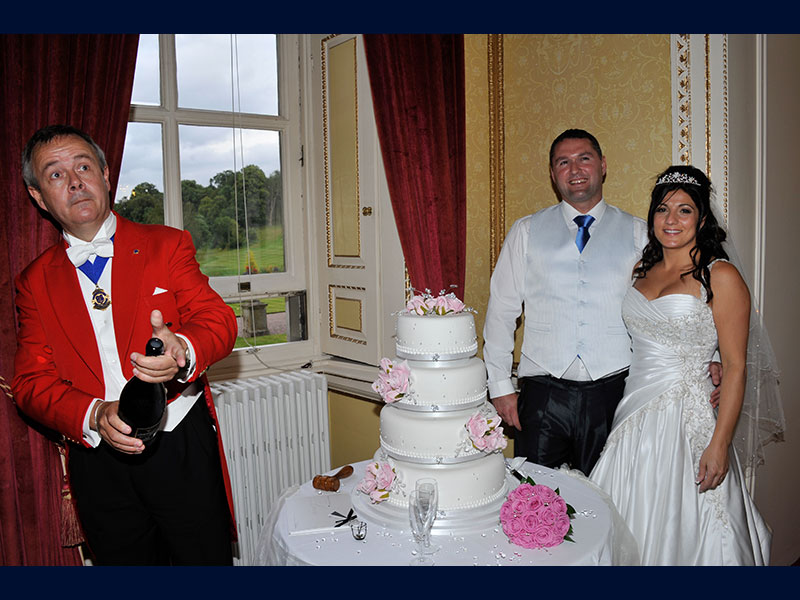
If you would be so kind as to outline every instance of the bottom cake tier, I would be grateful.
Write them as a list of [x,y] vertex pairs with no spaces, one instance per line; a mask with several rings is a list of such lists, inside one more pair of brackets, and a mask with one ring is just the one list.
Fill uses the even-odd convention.
[[[408,493],[414,490],[417,479],[431,477],[437,480],[439,492],[439,508],[432,533],[452,533],[478,531],[499,524],[499,512],[509,490],[515,486],[515,480],[506,472],[504,456],[500,452],[480,456],[466,462],[455,464],[422,464],[389,458],[396,472],[397,484],[385,501],[373,504],[368,495],[354,489],[353,494],[353,504],[357,513],[386,527],[409,527],[408,501]],[[387,461],[387,456],[380,448],[375,455],[375,460],[379,462]]]

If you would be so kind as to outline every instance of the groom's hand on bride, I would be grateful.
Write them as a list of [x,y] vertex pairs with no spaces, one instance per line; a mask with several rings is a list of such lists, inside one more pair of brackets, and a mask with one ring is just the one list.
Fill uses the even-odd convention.
[[711,394],[710,401],[712,407],[716,409],[718,407],[720,398],[720,391],[719,387],[722,381],[722,363],[714,361],[709,364],[709,371],[712,382],[715,387]]
[[518,395],[515,393],[495,397],[491,401],[503,421],[509,425],[513,426],[518,430],[522,430],[519,420],[517,405],[517,401]]

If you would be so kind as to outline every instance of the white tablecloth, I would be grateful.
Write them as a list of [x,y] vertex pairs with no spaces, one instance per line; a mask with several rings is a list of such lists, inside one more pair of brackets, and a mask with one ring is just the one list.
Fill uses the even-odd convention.
[[[573,520],[573,542],[564,542],[557,547],[546,549],[526,549],[512,544],[503,532],[498,519],[496,526],[480,532],[465,534],[440,533],[433,536],[433,542],[441,547],[433,557],[436,565],[466,566],[505,565],[511,566],[600,565],[637,565],[638,555],[635,541],[608,497],[579,472],[551,469],[526,462],[520,470],[537,482],[559,490],[566,502],[574,507],[577,514]],[[257,551],[257,565],[404,566],[411,562],[417,549],[409,527],[399,529],[383,527],[362,516],[357,517],[367,522],[368,530],[365,540],[356,541],[348,525],[323,532],[290,535],[289,516],[292,503],[314,495],[332,494],[314,489],[310,481],[286,490],[272,508],[259,540]],[[351,498],[352,491],[364,475],[367,461],[354,464],[354,474],[343,480],[338,494]]]

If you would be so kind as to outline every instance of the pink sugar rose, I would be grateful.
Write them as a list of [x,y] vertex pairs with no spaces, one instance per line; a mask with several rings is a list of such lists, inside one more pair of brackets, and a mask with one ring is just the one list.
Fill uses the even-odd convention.
[[367,465],[366,471],[366,475],[358,485],[358,490],[368,495],[373,503],[381,502],[389,497],[390,491],[394,482],[395,476],[394,471],[389,463],[381,463],[373,462]]
[[394,365],[389,358],[382,358],[379,363],[381,371],[371,387],[376,393],[380,394],[387,403],[394,402],[401,398],[408,392],[410,371],[407,361]]
[[427,310],[427,306],[426,301],[424,297],[419,295],[415,295],[407,302],[406,308],[410,313],[414,313],[420,315],[426,314]]
[[446,295],[446,308],[448,312],[453,312],[457,313],[463,311],[465,307],[464,303],[460,300],[453,294]]
[[495,427],[489,435],[484,438],[486,441],[486,449],[490,451],[500,450],[506,448],[507,444],[507,441],[504,435],[501,427]]
[[408,389],[410,370],[406,361],[396,366],[388,373],[386,381],[389,387],[402,393],[406,393]]
[[375,476],[377,486],[384,490],[389,490],[391,487],[395,477],[394,469],[387,463],[381,463],[381,464]]
[[435,313],[440,315],[444,315],[451,311],[449,307],[450,304],[448,298],[445,296],[438,296],[440,297],[430,299],[429,306],[430,310]]
[[372,503],[378,503],[388,498],[389,497],[389,493],[383,490],[375,490],[369,493]]
[[365,494],[369,494],[376,489],[376,483],[374,478],[367,475],[361,481],[358,486],[358,489]]
[[382,394],[384,400],[387,404],[391,404],[397,401],[405,395],[398,390],[388,389]]
[[467,424],[467,428],[474,441],[477,438],[482,438],[488,429],[488,423],[485,417],[479,412],[477,412],[471,416]]
[[377,393],[383,396],[386,390],[386,381],[382,372],[377,379],[373,383],[371,387]]

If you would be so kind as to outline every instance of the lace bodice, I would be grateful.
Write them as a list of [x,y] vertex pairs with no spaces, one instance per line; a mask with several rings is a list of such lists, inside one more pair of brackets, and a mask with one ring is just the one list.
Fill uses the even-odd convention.
[[717,347],[718,339],[711,309],[704,299],[685,294],[672,294],[649,301],[635,288],[631,287],[623,302],[622,315],[631,336],[634,355],[633,364],[651,368],[659,368],[655,361],[637,361],[637,354],[643,353],[650,355],[657,349],[661,360],[671,359],[667,364],[677,361],[687,383],[690,376],[697,382],[706,378],[708,374],[708,365]]

